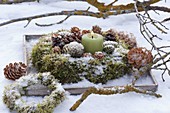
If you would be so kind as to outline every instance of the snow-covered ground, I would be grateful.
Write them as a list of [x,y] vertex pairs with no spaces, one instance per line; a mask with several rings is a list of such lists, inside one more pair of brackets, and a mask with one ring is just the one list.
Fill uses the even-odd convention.
[[[142,37],[139,31],[139,25],[137,20],[135,14],[127,14],[129,15],[111,16],[106,19],[99,19],[91,17],[73,16],[66,21],[62,24],[48,27],[37,27],[34,23],[54,23],[64,18],[66,16],[59,16],[40,19],[34,20],[30,23],[28,27],[24,28],[24,26],[27,22],[25,21],[11,24],[6,26],[0,27],[0,45],[1,43],[0,50],[0,82],[1,86],[0,91],[0,113],[11,113],[4,103],[3,105],[2,97],[4,86],[13,83],[13,81],[8,80],[4,77],[3,73],[3,69],[8,63],[13,62],[24,61],[23,46],[23,35],[28,34],[40,34],[49,33],[63,28],[65,29],[69,29],[74,26],[78,26],[83,29],[88,29],[94,25],[98,25],[105,30],[110,28],[114,28],[119,30],[123,30],[128,32],[132,32],[137,38],[138,43],[139,41],[139,46],[143,46],[148,47],[147,43]],[[133,93],[122,94],[106,96],[92,95],[87,98],[83,103],[74,113],[109,113],[113,112],[118,113],[170,113],[169,104],[170,106],[170,77],[166,73],[165,78],[166,82],[163,82],[160,75],[162,73],[158,71],[152,71],[157,80],[159,85],[157,93],[160,93],[163,97],[158,99],[154,97]],[[11,19],[39,14],[64,10],[81,9],[87,9],[89,5],[87,3],[77,2],[69,2],[58,0],[43,0],[39,3],[34,2],[30,3],[25,3],[9,5],[0,5],[0,23]],[[73,104],[76,100],[80,98],[80,94],[79,96],[70,96],[61,104],[55,108],[55,113],[72,113],[68,110]],[[162,38],[166,40],[163,41],[156,42],[160,45],[170,45],[170,30],[167,35],[161,35]],[[159,16],[153,13],[152,16],[157,19],[163,18],[170,17],[170,14],[166,13],[161,13]],[[170,1],[167,0],[165,4],[164,0],[156,5],[161,5],[170,6]],[[165,22],[166,26],[170,29],[170,22]],[[106,3],[108,3],[113,0],[106,0]],[[127,0],[126,3],[130,2],[134,0]],[[96,10],[93,6],[90,10]],[[119,3],[124,2],[124,0],[120,0]],[[99,1],[105,1],[101,0]]]

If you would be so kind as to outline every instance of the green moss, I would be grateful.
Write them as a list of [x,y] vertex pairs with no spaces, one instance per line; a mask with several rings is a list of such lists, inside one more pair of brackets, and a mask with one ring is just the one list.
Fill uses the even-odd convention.
[[[126,54],[121,57],[125,57],[121,63],[114,62],[113,59],[114,58],[112,55],[106,54],[106,56],[102,59],[93,58],[89,60],[85,63],[84,62],[80,57],[80,59],[78,58],[73,60],[69,60],[72,58],[69,56],[65,56],[62,54],[53,53],[52,51],[52,47],[49,40],[45,39],[46,38],[41,38],[41,40],[33,47],[32,52],[31,58],[33,63],[34,67],[36,67],[39,72],[51,72],[51,74],[55,76],[55,78],[59,80],[61,84],[68,83],[76,83],[82,80],[83,76],[84,77],[91,82],[96,83],[105,83],[109,80],[115,79],[121,77],[126,74],[130,72],[129,71],[131,68],[128,63],[126,58]],[[101,67],[102,69],[103,72],[101,72]]]
[[79,74],[83,72],[83,66],[81,64],[83,63],[78,61],[73,62],[69,62],[68,58],[62,55],[56,54],[48,54],[50,55],[45,55],[42,60],[43,64],[44,65],[42,65],[40,70],[44,72],[49,71],[62,83],[75,83],[81,80],[82,80],[79,75]]
[[41,67],[43,64],[42,60],[43,56],[48,54],[52,52],[52,48],[51,45],[43,43],[41,41],[35,45],[32,50],[31,57],[32,62],[34,66],[35,67],[36,67],[38,71],[41,71]]
[[121,77],[126,74],[130,72],[130,69],[126,64],[122,63],[113,63],[112,61],[108,62],[107,62],[106,68],[104,65],[103,67],[103,73],[97,74],[95,73],[96,69],[94,66],[90,66],[86,75],[85,74],[85,78],[89,80],[91,82],[96,83],[100,83],[104,84],[109,80],[111,80]]

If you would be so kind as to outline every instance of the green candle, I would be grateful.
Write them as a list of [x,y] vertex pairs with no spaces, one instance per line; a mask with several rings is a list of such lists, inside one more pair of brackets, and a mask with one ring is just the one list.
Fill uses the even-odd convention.
[[84,47],[85,52],[89,52],[93,54],[98,51],[102,51],[103,49],[103,43],[104,37],[102,35],[91,32],[92,33],[88,33],[82,36],[82,44]]

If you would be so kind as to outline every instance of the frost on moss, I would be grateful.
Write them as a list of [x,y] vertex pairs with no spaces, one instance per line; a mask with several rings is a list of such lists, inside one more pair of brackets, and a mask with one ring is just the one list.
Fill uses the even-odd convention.
[[127,62],[124,62],[122,58],[125,56],[128,51],[129,50],[124,48],[120,45],[116,46],[115,51],[117,55],[122,57],[121,58],[118,62],[116,59],[116,57],[114,57],[114,52],[113,54],[109,54],[105,53],[103,53],[107,55],[102,59],[98,59],[94,57],[86,57],[74,58],[67,54],[63,54],[55,53],[53,52],[50,40],[45,38],[41,38],[37,44],[33,47],[31,57],[33,65],[40,72],[51,72],[62,84],[67,83],[76,83],[80,81],[84,78],[85,78],[91,82],[96,83],[105,83],[109,80],[115,79],[121,77],[129,72],[131,68],[128,66]]
[[126,74],[130,73],[130,67],[127,65],[121,62],[113,62],[112,60],[108,60],[104,59],[102,61],[96,60],[91,61],[88,63],[92,63],[89,68],[88,68],[86,72],[88,73],[85,76],[85,78],[91,82],[96,83],[100,83],[104,84],[109,80],[117,79],[117,78],[121,77]]
[[[13,84],[10,85],[5,87],[3,98],[3,101],[7,106],[10,110],[14,110],[18,112],[19,113],[52,113],[55,107],[62,102],[65,98],[65,91],[52,75],[49,74],[51,73],[38,73],[38,74],[26,76],[22,77]],[[25,96],[27,96],[28,89],[30,86],[34,86],[36,85],[42,86],[46,86],[48,87],[47,92],[50,92],[49,95],[46,95],[41,103],[36,103],[32,102],[31,104],[26,102],[23,98],[20,97]],[[37,91],[41,96],[41,94],[42,88],[38,88]],[[34,89],[35,88],[31,89],[34,90]]]

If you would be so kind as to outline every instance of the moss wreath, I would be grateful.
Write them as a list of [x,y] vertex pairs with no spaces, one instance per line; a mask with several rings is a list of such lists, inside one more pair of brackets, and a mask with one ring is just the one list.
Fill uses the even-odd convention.
[[[5,87],[3,98],[3,101],[7,106],[10,110],[15,110],[19,113],[52,113],[55,107],[62,102],[65,98],[65,92],[61,85],[56,80],[53,75],[50,75],[52,74],[45,72],[47,73],[42,73],[34,74],[22,77],[15,82],[15,83]],[[22,99],[22,96],[28,96],[28,89],[33,86],[37,86],[35,87],[39,86],[37,85],[42,86],[47,88],[46,91],[49,94],[46,94],[41,103],[34,103],[36,102],[28,103]],[[41,95],[41,92],[39,92],[39,95]]]

